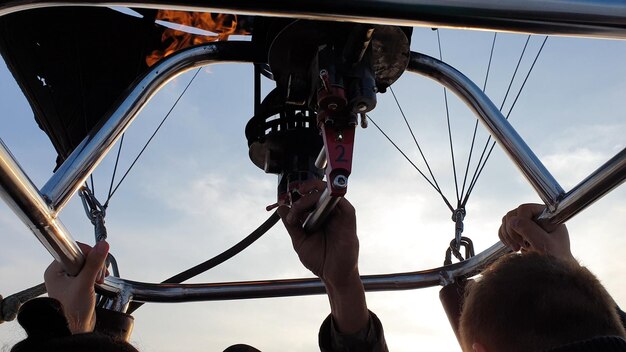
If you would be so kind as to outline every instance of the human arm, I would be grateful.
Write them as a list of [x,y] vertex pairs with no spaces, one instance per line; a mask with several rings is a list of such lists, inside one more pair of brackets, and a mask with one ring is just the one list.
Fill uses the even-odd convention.
[[291,238],[294,249],[303,265],[321,279],[326,288],[331,307],[331,314],[336,327],[341,333],[348,334],[356,333],[367,327],[369,318],[363,285],[360,279],[358,267],[359,242],[356,233],[356,222],[355,211],[351,204],[345,199],[341,199],[333,211],[319,230],[308,234],[303,230],[302,225],[310,211],[312,211],[320,197],[321,191],[326,187],[322,181],[310,181],[301,185],[299,191],[303,196],[289,208],[283,206],[279,208],[279,213]]
[[62,305],[64,314],[67,319],[70,331],[74,334],[93,332],[96,323],[95,306],[95,284],[104,282],[104,264],[107,257],[109,247],[107,242],[101,240],[92,249],[90,246],[78,243],[85,256],[85,264],[77,276],[73,277],[68,275],[59,263],[55,261],[48,267],[44,275],[45,282],[49,297],[53,298],[59,301]]

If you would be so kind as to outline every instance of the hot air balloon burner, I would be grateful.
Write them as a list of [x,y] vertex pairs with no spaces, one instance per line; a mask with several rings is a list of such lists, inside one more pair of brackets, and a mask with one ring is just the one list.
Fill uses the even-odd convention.
[[[376,107],[376,93],[385,91],[403,72],[409,61],[409,39],[410,31],[399,27],[297,20],[279,27],[273,39],[267,42],[268,70],[277,87],[258,105],[254,116],[248,124],[246,131],[252,161],[265,172],[279,174],[278,198],[280,203],[289,201],[300,183],[309,179],[327,177],[327,188],[320,202],[332,206],[347,193],[348,179],[351,172],[354,138],[359,115],[365,121],[365,114]],[[330,213],[328,208],[320,213]]]
[[313,110],[299,108],[286,104],[275,89],[262,101],[257,113],[248,123],[246,127],[246,136],[248,140],[249,156],[253,163],[267,173],[277,174],[279,178],[278,191],[278,199],[290,205],[292,192],[296,190],[299,184],[310,179],[323,179],[323,170],[315,166],[315,161],[323,147],[323,141],[317,126],[317,115]]

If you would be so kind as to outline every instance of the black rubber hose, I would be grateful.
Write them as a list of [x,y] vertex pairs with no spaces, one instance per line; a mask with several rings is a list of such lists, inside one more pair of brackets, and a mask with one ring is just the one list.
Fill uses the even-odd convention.
[[[280,218],[276,210],[269,218],[250,234],[239,242],[230,248],[210,259],[191,268],[169,278],[161,283],[181,283],[187,280],[205,272],[233,257],[245,249],[257,240],[276,224]],[[127,314],[131,314],[145,303],[139,302],[131,302],[128,309]]]

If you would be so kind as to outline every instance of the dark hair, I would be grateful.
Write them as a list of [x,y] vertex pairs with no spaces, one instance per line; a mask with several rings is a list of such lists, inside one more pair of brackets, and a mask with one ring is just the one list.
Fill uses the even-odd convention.
[[461,317],[461,338],[463,351],[472,351],[472,343],[479,342],[488,350],[503,351],[539,351],[557,347],[564,344],[600,336],[608,336],[612,335],[626,337],[626,333],[617,315],[615,303],[595,276],[575,261],[564,261],[551,256],[531,253],[522,255],[514,254],[503,257],[482,273],[482,277],[468,287],[467,293]]

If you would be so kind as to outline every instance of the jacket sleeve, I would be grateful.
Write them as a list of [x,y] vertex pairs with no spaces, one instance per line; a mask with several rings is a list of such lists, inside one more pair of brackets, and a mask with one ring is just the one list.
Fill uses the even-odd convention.
[[19,323],[27,333],[27,338],[17,343],[11,350],[12,352],[53,351],[84,351],[93,350],[93,346],[100,346],[98,351],[136,352],[138,351],[125,341],[132,329],[133,318],[126,314],[110,311],[98,310],[96,328],[93,333],[72,334],[69,328],[67,320],[64,314],[62,305],[56,299],[44,297],[30,300],[21,307],[17,318]]
[[94,332],[106,335],[114,340],[128,342],[134,326],[134,319],[131,315],[102,308],[96,308],[96,323]]
[[335,324],[330,314],[322,324],[319,334],[319,344],[321,352],[389,352],[385,341],[383,328],[381,323],[375,314],[370,311],[370,316],[368,325],[362,330],[353,334],[342,334],[335,328]]

